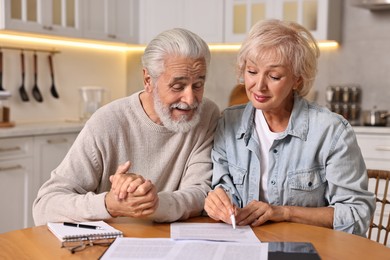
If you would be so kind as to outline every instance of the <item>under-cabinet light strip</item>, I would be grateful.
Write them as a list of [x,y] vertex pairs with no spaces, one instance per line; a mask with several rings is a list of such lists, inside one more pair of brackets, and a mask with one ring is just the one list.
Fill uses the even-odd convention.
[[[34,43],[56,45],[74,47],[88,48],[104,50],[115,51],[120,51],[124,52],[129,51],[142,51],[145,49],[145,45],[130,45],[122,44],[124,45],[114,44],[99,43],[84,41],[66,40],[51,38],[45,38],[12,34],[0,33],[0,39],[20,41]],[[209,46],[211,51],[235,51],[239,50],[241,44],[210,44]],[[321,49],[331,49],[338,48],[338,43],[335,41],[321,41],[317,43]]]

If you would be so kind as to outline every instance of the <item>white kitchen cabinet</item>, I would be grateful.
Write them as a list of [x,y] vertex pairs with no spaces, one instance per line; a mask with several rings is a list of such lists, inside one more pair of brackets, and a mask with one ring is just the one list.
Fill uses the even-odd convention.
[[272,18],[289,21],[294,21],[306,27],[318,41],[327,40],[334,40],[339,41],[340,37],[341,5],[343,1],[335,0],[280,0],[276,1],[272,0],[225,0],[226,15],[225,18],[225,42],[242,42],[252,26],[258,21]]
[[8,30],[25,32],[60,36],[75,37],[81,37],[80,10],[80,0],[0,0],[0,4],[3,8],[0,12],[0,28]]
[[84,18],[83,23],[83,37],[90,39],[130,43],[136,43],[138,40],[138,15],[139,11],[138,0],[84,0],[83,3]]
[[38,136],[34,137],[34,170],[37,174],[35,180],[35,197],[39,189],[45,181],[46,182],[50,178],[50,174],[52,170],[56,168],[64,158],[67,152],[75,140],[78,134],[57,134],[55,135],[48,135]]
[[225,34],[224,38],[225,42],[232,43],[241,43],[245,38],[250,29],[257,21],[272,18],[274,18],[274,1],[266,0],[225,0]]
[[32,221],[31,206],[34,199],[33,188],[34,173],[33,168],[33,138],[29,137],[24,138],[16,138],[0,139],[0,192],[1,190],[0,203],[1,210],[0,219],[0,233],[6,232],[12,230],[27,227],[32,225]]
[[361,149],[362,154],[366,164],[366,167],[372,169],[377,169],[390,170],[390,129],[385,128],[365,127],[356,127],[355,130],[358,143]]
[[282,20],[294,21],[299,23],[309,30],[318,41],[331,40],[340,41],[341,9],[342,1],[338,0],[280,0],[278,1],[273,1],[275,4],[275,18]]
[[150,0],[142,0],[140,3],[140,11],[139,24],[140,43],[147,43],[151,40],[158,34],[163,31],[177,27],[182,27],[192,31],[202,37],[207,43],[219,43],[223,42],[223,27],[224,5],[224,0],[215,0],[211,1],[207,0]]
[[51,134],[22,137],[0,138],[0,189],[1,193],[0,200],[0,207],[3,211],[0,215],[0,233],[33,226],[32,209],[32,204],[36,197],[39,189],[46,180],[49,179],[51,171],[56,168],[63,159],[76,138],[78,133],[63,133],[61,134]]

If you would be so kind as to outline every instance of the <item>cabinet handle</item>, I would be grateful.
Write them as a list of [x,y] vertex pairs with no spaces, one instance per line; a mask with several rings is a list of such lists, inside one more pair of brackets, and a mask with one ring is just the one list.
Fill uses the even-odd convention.
[[7,152],[17,151],[21,151],[22,150],[21,147],[17,146],[16,147],[0,148],[0,153]]
[[43,26],[44,31],[45,30],[49,30],[49,31],[53,30],[53,27],[51,26]]
[[380,151],[390,151],[390,146],[377,146],[375,149],[375,150]]
[[118,38],[115,36],[117,35],[112,34],[108,34],[108,37],[114,39]]
[[4,167],[0,167],[0,171],[6,171],[13,170],[22,169],[22,166],[20,165],[16,165],[14,166]]
[[65,138],[59,138],[55,139],[48,139],[47,142],[49,144],[55,144],[66,143],[69,141]]

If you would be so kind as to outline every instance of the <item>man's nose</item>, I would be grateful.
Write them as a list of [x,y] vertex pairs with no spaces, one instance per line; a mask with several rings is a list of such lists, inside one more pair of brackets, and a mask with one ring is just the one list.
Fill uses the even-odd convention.
[[194,92],[191,86],[189,86],[184,89],[183,94],[181,100],[181,101],[186,103],[187,104],[191,106],[193,105],[195,101],[195,97]]

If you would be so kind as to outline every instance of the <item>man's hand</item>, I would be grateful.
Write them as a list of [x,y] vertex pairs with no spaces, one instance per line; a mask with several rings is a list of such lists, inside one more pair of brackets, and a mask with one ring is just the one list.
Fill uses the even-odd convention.
[[119,166],[115,174],[109,177],[112,184],[112,188],[105,198],[106,207],[109,213],[114,217],[120,216],[135,217],[143,217],[152,214],[157,209],[158,203],[158,199],[157,190],[150,180],[145,180],[142,176],[132,173],[127,172],[130,167],[130,162],[126,162],[125,164]]

